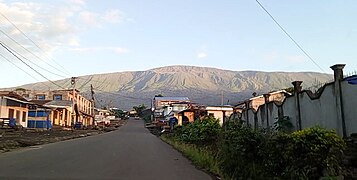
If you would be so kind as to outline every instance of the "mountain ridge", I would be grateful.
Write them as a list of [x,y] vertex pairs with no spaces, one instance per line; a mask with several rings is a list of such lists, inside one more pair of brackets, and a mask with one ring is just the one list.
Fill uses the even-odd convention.
[[[240,71],[226,70],[217,68],[179,65],[171,66],[160,67],[142,71],[127,71],[79,76],[76,85],[85,95],[90,91],[90,85],[93,85],[99,103],[105,104],[111,106],[118,106],[123,109],[129,109],[133,106],[143,103],[150,107],[150,99],[157,94],[162,94],[168,96],[187,96],[195,102],[203,104],[216,105],[221,104],[221,97],[222,91],[228,103],[235,103],[251,96],[253,92],[261,93],[291,87],[291,82],[297,80],[304,81],[303,86],[308,87],[320,82],[327,82],[334,78],[331,74],[326,74],[314,72],[286,72]],[[58,89],[55,85],[50,82],[42,82],[23,85],[13,88],[38,89],[46,90],[51,89]],[[71,88],[70,78],[59,80],[54,82],[66,88]],[[112,98],[115,94],[116,98]]]

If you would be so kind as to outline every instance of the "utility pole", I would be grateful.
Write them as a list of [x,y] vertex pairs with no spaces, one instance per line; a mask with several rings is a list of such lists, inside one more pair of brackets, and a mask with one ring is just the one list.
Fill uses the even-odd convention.
[[95,101],[94,94],[95,94],[93,89],[93,85],[91,83],[91,93],[92,103],[92,107],[91,112],[93,117],[92,124],[93,126],[95,123]]
[[[71,79],[72,91],[72,111],[71,115],[72,117],[72,121],[70,122],[74,122],[75,116],[75,109],[74,111],[75,103],[75,91],[76,77],[72,77]],[[75,121],[74,125],[76,123]]]
[[224,98],[223,89],[221,92],[221,106],[225,105],[224,104]]

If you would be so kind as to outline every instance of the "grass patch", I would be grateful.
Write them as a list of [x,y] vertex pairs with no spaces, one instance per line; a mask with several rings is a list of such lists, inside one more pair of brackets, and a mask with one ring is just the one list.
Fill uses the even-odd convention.
[[179,141],[174,138],[167,135],[163,135],[159,137],[165,142],[171,145],[176,149],[179,151],[186,157],[192,161],[194,165],[198,166],[198,167],[218,176],[222,177],[222,173],[220,172],[215,153],[211,152],[208,148],[204,147],[201,147],[193,144],[189,144]]

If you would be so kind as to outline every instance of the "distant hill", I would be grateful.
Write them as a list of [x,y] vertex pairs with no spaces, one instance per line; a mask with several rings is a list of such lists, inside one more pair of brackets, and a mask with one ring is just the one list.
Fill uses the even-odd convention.
[[[133,106],[143,103],[150,107],[150,100],[154,95],[159,94],[166,96],[187,96],[194,102],[211,105],[217,105],[221,104],[221,94],[223,94],[225,104],[234,104],[251,96],[252,92],[262,93],[289,87],[292,87],[291,82],[297,80],[303,81],[304,87],[308,87],[317,82],[325,82],[332,79],[333,75],[311,72],[271,72],[249,71],[234,71],[203,67],[185,66],[169,66],[142,71],[122,72],[81,76],[77,81],[76,88],[80,88],[81,92],[88,95],[90,90],[90,83],[94,88],[98,102],[97,106],[117,106],[123,109],[129,109]],[[29,84],[19,87],[29,89],[57,89],[59,88],[49,82]],[[60,85],[67,88],[71,87],[70,83],[70,79],[65,79],[54,82]]]

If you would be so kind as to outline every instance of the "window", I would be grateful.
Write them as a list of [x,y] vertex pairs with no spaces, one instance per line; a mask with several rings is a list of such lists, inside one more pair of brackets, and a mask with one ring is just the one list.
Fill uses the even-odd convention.
[[37,99],[40,100],[45,100],[45,95],[41,94],[43,95],[37,95]]
[[22,122],[26,122],[27,113],[25,112],[23,112],[22,118]]
[[62,95],[54,95],[53,100],[62,100]]

